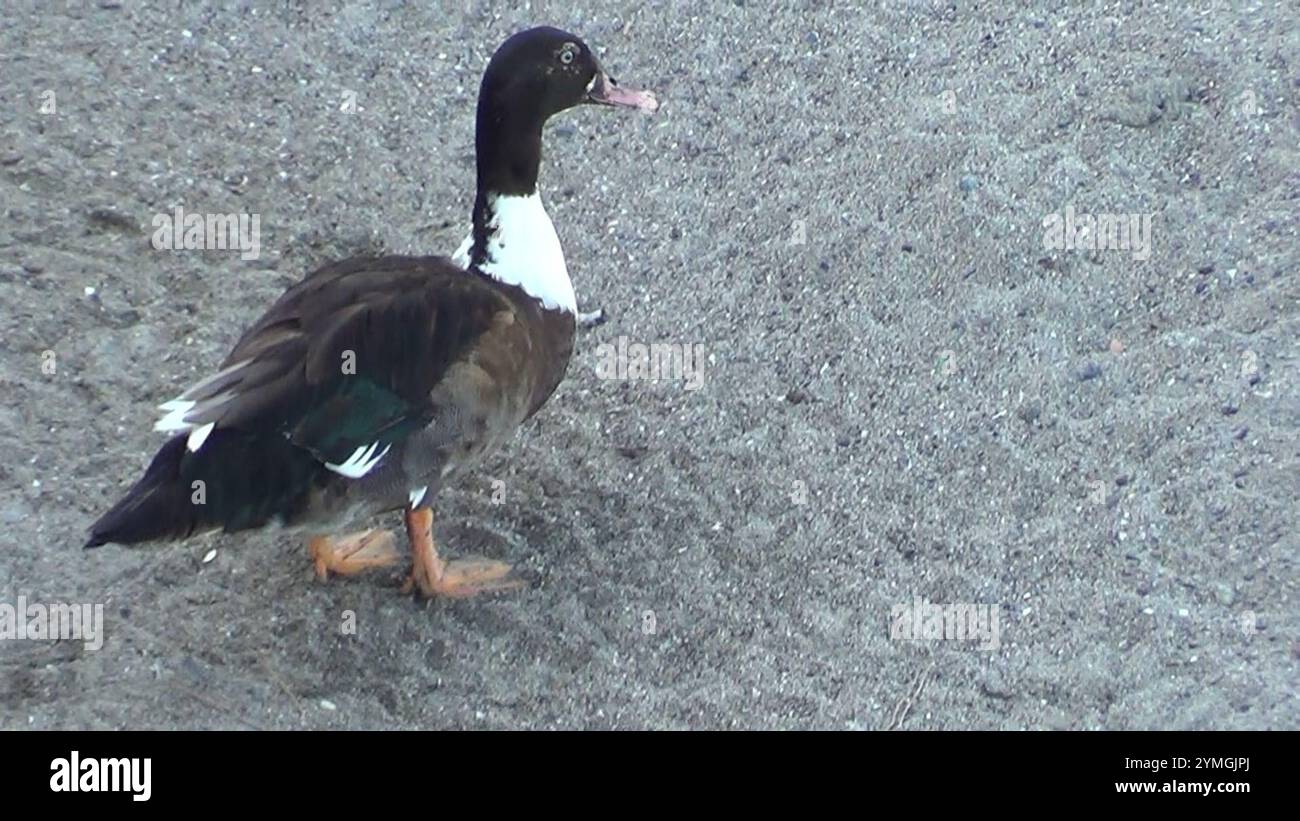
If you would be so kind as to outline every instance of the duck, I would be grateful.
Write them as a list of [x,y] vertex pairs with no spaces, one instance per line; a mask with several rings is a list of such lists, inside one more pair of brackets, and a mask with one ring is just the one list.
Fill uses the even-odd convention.
[[433,538],[433,504],[438,492],[503,446],[549,399],[564,376],[573,352],[578,318],[576,299],[558,236],[538,192],[543,126],[554,116],[584,104],[654,113],[660,104],[653,92],[622,86],[604,71],[590,47],[574,34],[544,26],[515,33],[494,52],[482,77],[475,116],[476,190],[469,235],[454,256],[373,256],[348,258],[321,266],[290,288],[246,331],[216,371],[161,405],[155,429],[170,435],[136,483],[90,527],[86,547],[182,540],[206,533],[278,528],[305,534],[316,576],[349,575],[402,561],[393,530],[375,528],[335,536],[350,523],[402,511],[412,565],[401,591],[421,596],[458,598],[525,587],[527,583],[510,564],[482,557],[444,558]]

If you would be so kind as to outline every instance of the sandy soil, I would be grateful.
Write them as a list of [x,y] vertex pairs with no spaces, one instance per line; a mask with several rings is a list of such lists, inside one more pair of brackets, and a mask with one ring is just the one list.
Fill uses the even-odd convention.
[[[913,1],[858,12],[824,3],[569,4],[332,3],[41,3],[0,17],[0,600],[103,603],[106,643],[0,641],[0,727],[69,728],[1242,728],[1299,727],[1297,272],[1300,220],[1300,17],[1291,3],[1217,3],[1130,13],[1126,4],[1068,3],[1014,10]],[[578,110],[550,126],[542,183],[584,308],[604,307],[610,321],[583,334],[567,382],[506,453],[439,500],[437,533],[450,551],[507,558],[537,579],[529,592],[486,600],[424,604],[397,595],[401,570],[318,584],[299,541],[268,532],[138,549],[81,550],[84,528],[135,479],[158,445],[153,407],[208,371],[281,289],[324,260],[369,251],[450,253],[462,237],[472,193],[472,126],[477,79],[492,49],[513,30],[545,21],[582,34],[620,80],[658,89],[665,104],[657,118]],[[180,205],[195,212],[260,214],[262,253],[154,250],[152,219]],[[992,605],[1000,644],[891,640],[894,606],[916,601]],[[598,379],[599,349],[620,340],[704,346],[703,383]],[[1150,251],[1047,248],[1044,219],[1072,212],[1151,216]]]

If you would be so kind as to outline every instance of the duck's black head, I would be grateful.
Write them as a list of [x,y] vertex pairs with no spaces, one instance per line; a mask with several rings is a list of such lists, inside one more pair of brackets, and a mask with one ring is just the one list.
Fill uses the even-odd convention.
[[512,194],[530,194],[535,188],[540,155],[540,132],[548,117],[584,103],[623,107],[653,112],[658,104],[652,93],[621,87],[601,69],[591,49],[577,36],[555,28],[537,27],[514,34],[499,47],[490,61],[482,80],[478,105],[477,146],[480,190]]

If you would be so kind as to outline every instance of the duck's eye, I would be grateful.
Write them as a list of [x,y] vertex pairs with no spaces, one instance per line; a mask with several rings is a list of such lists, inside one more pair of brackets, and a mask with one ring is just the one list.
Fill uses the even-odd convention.
[[558,56],[561,63],[565,65],[572,64],[576,56],[576,47],[571,43],[566,43],[561,49]]

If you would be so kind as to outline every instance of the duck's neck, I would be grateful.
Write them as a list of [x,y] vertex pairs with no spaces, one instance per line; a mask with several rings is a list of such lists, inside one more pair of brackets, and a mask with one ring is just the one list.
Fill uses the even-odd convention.
[[476,139],[477,169],[477,194],[472,216],[472,230],[456,260],[464,266],[505,284],[518,286],[549,309],[576,313],[576,300],[561,247],[552,223],[543,206],[537,187],[541,150],[542,119],[504,114],[501,109],[480,103]]

